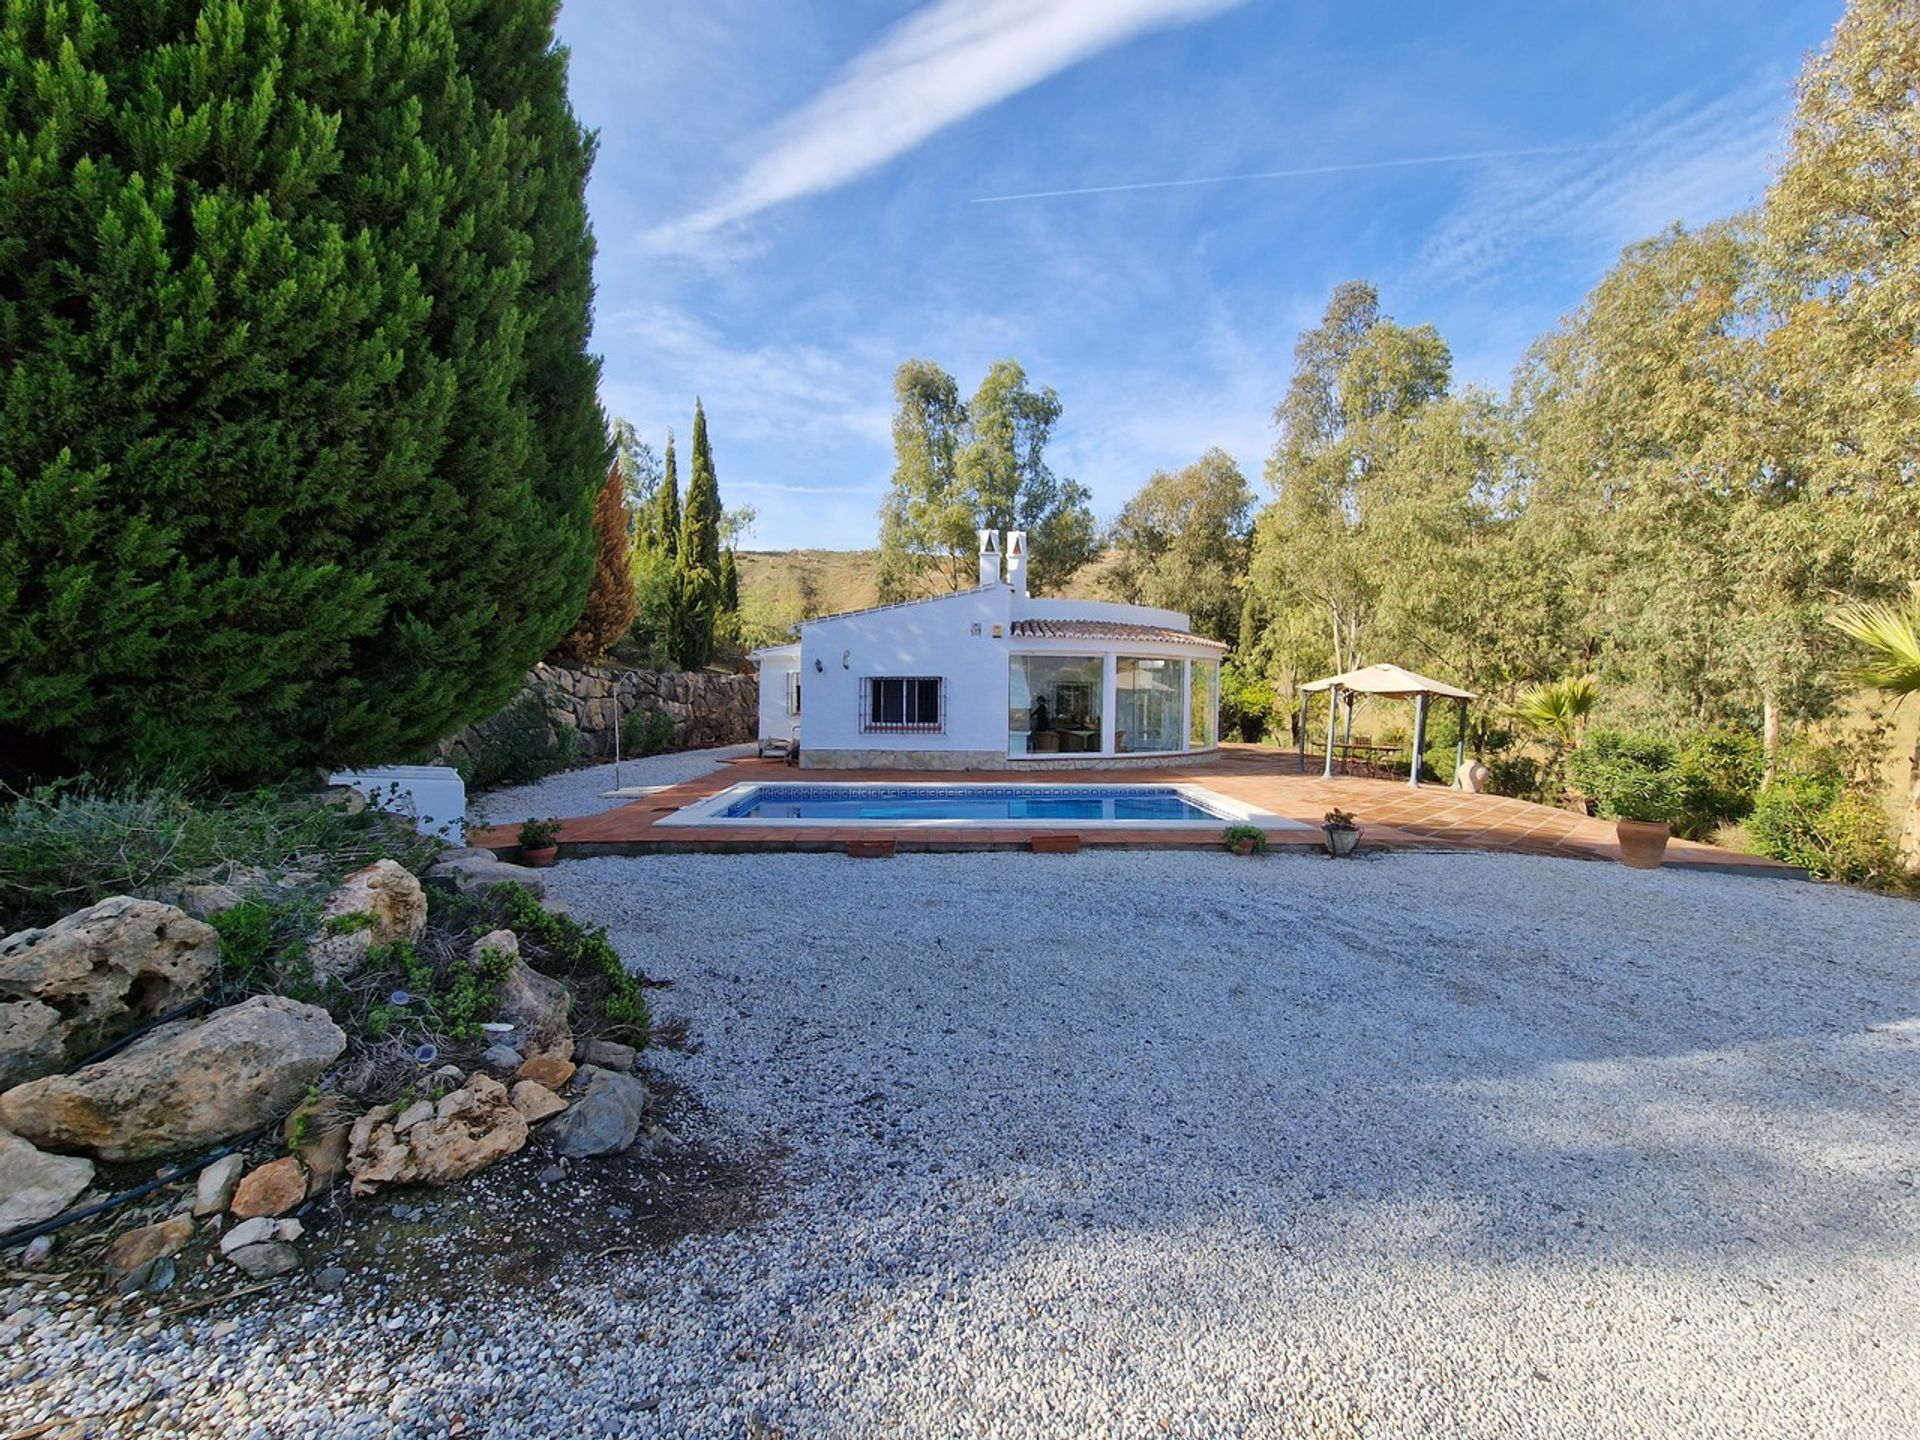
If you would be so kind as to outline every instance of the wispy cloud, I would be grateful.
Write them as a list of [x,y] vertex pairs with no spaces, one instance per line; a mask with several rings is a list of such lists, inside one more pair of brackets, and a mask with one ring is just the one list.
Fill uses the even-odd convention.
[[1420,268],[1454,285],[1489,280],[1517,254],[1554,243],[1612,251],[1677,221],[1698,224],[1724,216],[1755,200],[1765,181],[1765,161],[1780,132],[1783,86],[1769,77],[1707,103],[1683,99],[1651,111],[1616,134],[1608,145],[1553,163],[1497,168],[1481,178],[1430,235],[1419,257]]
[[1532,157],[1570,155],[1603,147],[1585,145],[1498,150],[1332,164],[1253,173],[1122,183],[975,197],[969,203],[988,204],[1273,180]]
[[702,247],[712,233],[784,202],[838,187],[913,149],[933,135],[1115,45],[1150,31],[1194,21],[1238,4],[1241,0],[935,0],[890,29],[851,62],[820,94],[770,129],[760,154],[733,183],[700,210],[650,233],[651,244],[664,251]]

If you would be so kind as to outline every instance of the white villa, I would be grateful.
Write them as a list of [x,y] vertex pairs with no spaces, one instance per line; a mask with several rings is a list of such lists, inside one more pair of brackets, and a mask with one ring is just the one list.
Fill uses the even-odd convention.
[[980,533],[979,585],[972,590],[804,621],[798,642],[758,651],[760,741],[796,743],[803,767],[953,770],[1025,770],[1181,763],[1217,752],[1221,643],[1191,632],[1188,616],[1175,611],[1109,602],[1032,598],[1026,592],[1026,532],[1010,530],[1005,537],[1006,578],[999,531]]

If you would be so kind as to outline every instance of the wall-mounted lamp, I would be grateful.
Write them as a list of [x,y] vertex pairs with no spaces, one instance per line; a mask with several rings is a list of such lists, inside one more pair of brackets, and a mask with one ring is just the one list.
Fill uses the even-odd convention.
[[815,663],[816,673],[823,673],[824,669],[824,661],[816,657]]
[[850,667],[850,650],[843,650],[841,661],[844,670]]

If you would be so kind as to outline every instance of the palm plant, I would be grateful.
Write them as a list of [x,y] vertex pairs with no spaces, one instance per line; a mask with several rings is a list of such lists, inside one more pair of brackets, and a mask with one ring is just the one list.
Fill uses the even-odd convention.
[[1521,695],[1512,707],[1515,718],[1528,728],[1552,742],[1563,752],[1576,746],[1597,700],[1597,684],[1592,676],[1579,676],[1535,685]]
[[1900,697],[1920,692],[1920,598],[1902,610],[1886,604],[1857,604],[1844,607],[1829,617],[1833,626],[1866,649],[1866,656],[1852,673],[1860,683]]
[[1592,676],[1576,676],[1534,685],[1520,695],[1510,709],[1517,722],[1546,741],[1551,749],[1547,770],[1549,799],[1565,790],[1564,778],[1567,759],[1578,744],[1597,699],[1597,685]]
[[[1903,609],[1887,604],[1856,604],[1843,607],[1829,618],[1835,628],[1861,646],[1865,654],[1851,674],[1860,683],[1901,699],[1920,692],[1920,592]],[[1920,738],[1910,759],[1908,806],[1899,841],[1899,858],[1909,870],[1920,871]]]

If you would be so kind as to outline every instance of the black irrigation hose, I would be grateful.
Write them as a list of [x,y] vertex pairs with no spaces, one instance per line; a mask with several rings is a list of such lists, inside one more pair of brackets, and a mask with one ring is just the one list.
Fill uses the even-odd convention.
[[67,1067],[68,1074],[116,1054],[153,1030],[200,1009],[212,1002],[212,996],[208,994],[167,1012]]
[[193,1162],[180,1166],[153,1180],[79,1210],[64,1213],[40,1224],[0,1234],[0,1251],[28,1243],[42,1235],[53,1233],[69,1225],[112,1209],[193,1175],[219,1160],[242,1149],[272,1128],[275,1122],[268,1122]]

